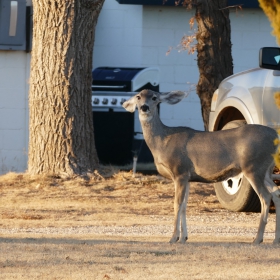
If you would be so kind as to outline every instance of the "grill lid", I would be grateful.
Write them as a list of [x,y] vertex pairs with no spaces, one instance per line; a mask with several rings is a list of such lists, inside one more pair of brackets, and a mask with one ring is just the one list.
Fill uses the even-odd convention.
[[125,81],[123,82],[131,81],[136,74],[140,71],[144,69],[145,68],[125,68],[105,67],[100,67],[95,69],[92,72],[92,76],[94,84],[98,82],[103,82],[103,84],[106,80],[107,82],[114,81]]
[[92,90],[99,90],[103,91],[107,90],[122,91],[136,91],[140,88],[146,84],[150,83],[151,85],[155,86],[159,84],[159,69],[155,67],[140,68],[140,67],[131,68],[127,67],[122,68],[112,67],[98,67],[92,71]]

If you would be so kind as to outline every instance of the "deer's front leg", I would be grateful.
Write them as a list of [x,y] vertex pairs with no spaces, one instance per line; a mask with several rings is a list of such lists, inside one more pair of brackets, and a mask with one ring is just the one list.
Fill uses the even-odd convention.
[[[174,180],[175,188],[174,208],[175,219],[174,220],[174,230],[171,240],[170,238],[170,243],[174,243],[178,241],[180,236],[180,220],[182,211],[185,209],[184,204],[186,189],[186,185],[188,181],[188,180],[179,178],[181,179],[178,179]],[[181,239],[182,241],[182,237],[185,241],[187,236],[182,236]],[[181,234],[187,234],[187,231],[185,227],[185,231]]]
[[189,192],[189,182],[186,183],[185,197],[183,202],[183,206],[181,212],[181,233],[179,242],[183,244],[187,241],[188,237],[187,225],[186,212],[187,205]]

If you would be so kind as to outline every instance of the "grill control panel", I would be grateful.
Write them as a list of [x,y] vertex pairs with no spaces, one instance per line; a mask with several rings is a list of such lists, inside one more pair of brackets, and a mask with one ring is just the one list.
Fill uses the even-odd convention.
[[121,95],[119,91],[117,96],[116,94],[113,95],[108,95],[104,92],[103,91],[103,95],[100,95],[95,92],[93,92],[92,97],[92,106],[93,110],[98,111],[103,110],[107,110],[112,109],[117,111],[124,110],[124,107],[123,109],[122,104],[132,96],[136,93],[126,94],[124,93],[122,94]]

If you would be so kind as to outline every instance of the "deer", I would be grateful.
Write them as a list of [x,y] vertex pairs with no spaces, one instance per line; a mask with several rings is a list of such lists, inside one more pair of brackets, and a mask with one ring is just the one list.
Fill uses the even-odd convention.
[[174,182],[175,189],[174,202],[174,229],[173,234],[169,242],[174,244],[178,241],[183,244],[188,240],[188,236],[186,214],[187,202],[189,194],[190,182],[212,183],[222,181],[242,173],[248,180],[260,199],[261,205],[260,221],[257,233],[253,243],[258,244],[262,242],[271,202],[273,200],[276,211],[276,224],[274,244],[280,244],[280,191],[273,180],[272,175],[275,165],[273,157],[277,150],[274,141],[278,136],[275,130],[266,126],[254,124],[249,124],[236,128],[211,132],[207,131],[200,131],[187,127],[169,127],[163,124],[159,117],[158,108],[158,103],[167,103],[173,105],[179,102],[189,94],[183,91],[174,91],[162,93],[144,89],[123,103],[123,107],[129,112],[134,113],[137,107],[144,138],[153,156],[158,173]]

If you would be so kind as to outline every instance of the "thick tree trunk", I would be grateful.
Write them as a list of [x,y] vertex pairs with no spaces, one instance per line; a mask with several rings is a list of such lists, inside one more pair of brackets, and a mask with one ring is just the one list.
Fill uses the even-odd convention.
[[39,174],[43,173],[68,176],[90,172],[98,167],[98,160],[94,142],[91,102],[91,85],[92,55],[96,22],[104,0],[59,0],[53,1],[42,0],[33,2],[34,16],[33,40],[29,100],[30,121],[29,126],[29,151],[28,172],[32,174]]
[[203,0],[197,0],[196,13],[195,17],[198,25],[197,42],[197,54],[199,71],[200,75],[197,87],[197,93],[200,99],[205,130],[208,130],[209,116],[212,96],[221,81],[233,73],[233,66],[231,50],[231,41],[230,37],[231,33],[229,14],[229,10],[225,9],[227,6],[227,0],[215,0],[211,1]]

